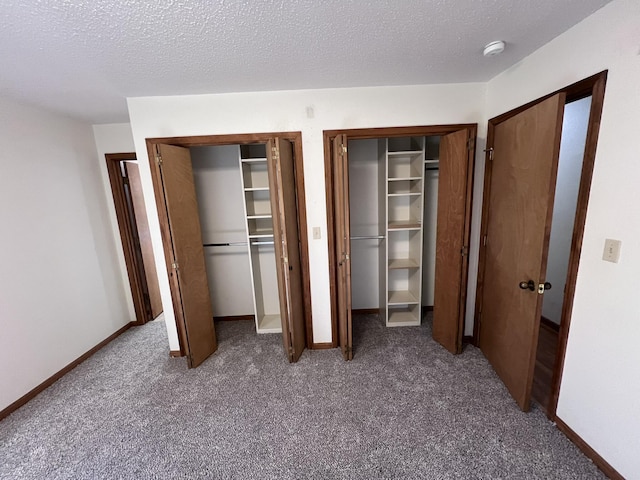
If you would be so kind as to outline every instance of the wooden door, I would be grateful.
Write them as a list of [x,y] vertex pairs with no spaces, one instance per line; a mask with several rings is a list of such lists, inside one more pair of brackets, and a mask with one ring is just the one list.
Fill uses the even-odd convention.
[[293,152],[293,145],[287,140],[276,138],[267,142],[267,152],[269,167],[269,178],[277,274],[279,290],[283,343],[290,362],[297,362],[306,345],[306,338],[299,235]]
[[468,267],[468,249],[470,226],[470,215],[472,191],[472,172],[471,168],[473,156],[472,141],[469,131],[465,129],[441,137],[438,186],[435,280],[433,324],[433,338],[454,354],[462,351]]
[[182,147],[159,144],[157,148],[161,159],[160,170],[168,220],[171,245],[169,251],[171,257],[167,259],[168,272],[171,278],[172,294],[177,321],[182,323],[183,343],[182,347],[188,359],[189,368],[197,367],[216,350],[217,346],[209,288],[207,279],[196,195],[189,149]]
[[[485,262],[481,301],[479,342],[481,349],[521,408],[525,411],[529,409],[535,361],[542,297],[537,287],[545,282],[546,264],[553,206],[565,95],[558,94],[496,124],[492,132],[490,123],[489,139],[493,136],[491,156],[487,170],[490,180],[485,200],[486,224],[483,238]],[[526,285],[530,280],[534,290],[529,289]]]
[[135,214],[135,220],[142,260],[144,267],[146,281],[152,318],[156,318],[162,311],[162,307],[157,274],[147,218],[138,165],[136,163],[125,161],[124,164],[125,171],[128,181],[133,207]]
[[347,141],[346,135],[337,135],[333,142],[333,179],[334,189],[336,241],[337,283],[338,324],[340,344],[345,361],[353,359],[352,342],[351,277],[350,225],[349,174],[348,164]]

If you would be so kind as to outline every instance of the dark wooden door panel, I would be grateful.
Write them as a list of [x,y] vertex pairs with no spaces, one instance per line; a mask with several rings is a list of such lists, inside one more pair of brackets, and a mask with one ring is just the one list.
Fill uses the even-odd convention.
[[151,308],[152,318],[156,318],[163,311],[159,288],[158,279],[148,223],[145,204],[143,196],[141,182],[138,165],[132,162],[124,162],[130,188],[133,206],[136,220],[136,224],[142,255],[147,285]]
[[351,277],[349,194],[349,178],[347,148],[347,139],[345,135],[339,135],[334,138],[333,146],[334,176],[333,180],[334,190],[336,237],[337,287],[338,313],[338,326],[341,350],[346,361],[353,359],[352,344]]
[[557,94],[496,125],[493,131],[493,158],[490,162],[490,179],[486,236],[485,266],[480,319],[480,347],[523,411],[529,409],[542,300],[542,294],[519,287],[520,282],[532,280],[536,286],[544,282],[559,150],[565,94]]
[[190,368],[198,366],[216,350],[217,346],[209,288],[207,279],[196,195],[189,149],[182,147],[161,144],[157,146],[162,159],[161,172],[168,217],[173,256],[172,262],[175,266],[169,268],[169,275],[177,275],[177,291],[173,291],[175,306],[180,309],[187,343],[185,350]]
[[299,234],[295,183],[295,171],[293,153],[293,145],[287,140],[277,138],[267,142],[267,149],[270,165],[269,172],[275,248],[277,262],[279,291],[284,347],[291,362],[297,362],[306,345],[306,338]]
[[471,191],[470,150],[468,146],[469,132],[465,129],[441,137],[438,185],[437,225],[433,329],[433,338],[453,353],[461,353],[464,321],[468,263],[465,250],[468,244],[468,236],[470,216],[469,212]]

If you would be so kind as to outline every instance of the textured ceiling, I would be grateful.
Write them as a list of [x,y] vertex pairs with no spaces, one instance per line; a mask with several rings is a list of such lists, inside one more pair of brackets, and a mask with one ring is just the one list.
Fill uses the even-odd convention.
[[[97,123],[128,121],[125,97],[142,96],[341,87],[487,81],[607,3],[609,0],[288,0],[158,0],[41,0],[19,1],[3,0],[0,5],[0,94]],[[484,58],[481,53],[485,44],[498,38],[507,41],[507,51],[498,57]]]

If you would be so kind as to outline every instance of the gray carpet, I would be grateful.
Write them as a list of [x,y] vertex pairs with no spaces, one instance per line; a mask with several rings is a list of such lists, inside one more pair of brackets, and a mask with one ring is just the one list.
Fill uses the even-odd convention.
[[421,327],[388,329],[374,316],[365,316],[354,319],[354,361],[344,363],[338,350],[306,351],[297,365],[286,363],[279,335],[255,335],[250,321],[224,322],[218,325],[219,351],[196,370],[187,370],[184,359],[169,359],[164,325],[158,322],[131,329],[0,424],[0,479],[206,478],[283,479],[317,478],[542,479],[579,479],[604,478],[594,465],[535,408],[528,415],[520,412],[480,352],[471,346],[460,356],[451,355],[431,340],[429,321]]

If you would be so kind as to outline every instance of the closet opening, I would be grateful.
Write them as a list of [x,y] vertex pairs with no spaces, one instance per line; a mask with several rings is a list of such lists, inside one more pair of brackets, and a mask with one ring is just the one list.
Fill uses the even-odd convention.
[[418,127],[325,132],[326,171],[329,226],[330,269],[333,278],[332,287],[334,330],[346,360],[351,358],[358,345],[359,323],[377,322],[384,327],[414,327],[422,325],[426,312],[433,311],[432,337],[454,353],[461,352],[467,279],[467,267],[475,125],[436,127]]
[[197,366],[218,348],[214,322],[233,320],[252,321],[257,334],[281,334],[285,353],[290,362],[296,361],[306,346],[311,346],[311,320],[305,207],[300,133],[288,133],[147,139],[165,253],[182,354],[186,356],[190,367]]

